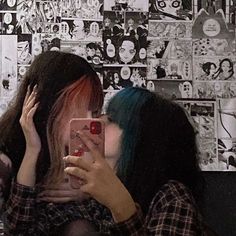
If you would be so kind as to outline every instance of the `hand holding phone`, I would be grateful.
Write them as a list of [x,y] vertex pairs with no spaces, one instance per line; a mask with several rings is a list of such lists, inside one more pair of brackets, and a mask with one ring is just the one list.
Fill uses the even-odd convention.
[[[104,123],[102,120],[94,118],[75,118],[70,121],[70,132],[69,153],[70,155],[77,156],[84,159],[92,164],[93,162],[93,158],[88,148],[81,139],[79,135],[78,131],[82,131],[87,137],[91,139],[91,140],[97,147],[100,152],[104,155],[104,135],[105,137],[104,128]],[[70,184],[72,188],[80,188],[81,184],[82,184],[81,179],[77,178],[73,176],[69,176],[69,178]]]

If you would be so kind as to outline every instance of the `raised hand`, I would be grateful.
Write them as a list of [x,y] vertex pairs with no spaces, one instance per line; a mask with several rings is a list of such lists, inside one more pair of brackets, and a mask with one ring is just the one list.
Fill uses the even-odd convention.
[[36,89],[37,90],[36,86],[34,86],[33,91],[30,93],[29,87],[23,104],[22,113],[20,119],[20,123],[25,137],[26,143],[26,148],[24,157],[17,175],[17,182],[23,185],[29,186],[33,187],[35,185],[36,177],[36,165],[40,150],[41,150],[41,141],[34,124],[33,118],[36,111],[39,103],[35,103],[37,93]]
[[35,127],[33,119],[35,113],[38,107],[39,103],[35,103],[35,101],[37,93],[37,88],[35,85],[31,93],[30,94],[29,86],[28,88],[26,96],[24,100],[21,117],[20,118],[20,123],[25,137],[26,143],[26,150],[35,151],[35,152],[39,152],[41,148],[41,141]]
[[65,172],[71,175],[81,178],[84,182],[80,189],[80,190],[94,198],[102,204],[109,208],[111,211],[116,222],[122,221],[128,219],[131,215],[135,213],[136,209],[135,204],[131,196],[128,191],[116,175],[114,171],[108,164],[105,159],[101,154],[95,144],[83,133],[79,132],[81,138],[88,148],[93,156],[94,160],[92,164],[87,162],[82,158],[75,156],[68,156],[64,157],[64,162],[73,164],[75,166],[67,167],[65,168]]

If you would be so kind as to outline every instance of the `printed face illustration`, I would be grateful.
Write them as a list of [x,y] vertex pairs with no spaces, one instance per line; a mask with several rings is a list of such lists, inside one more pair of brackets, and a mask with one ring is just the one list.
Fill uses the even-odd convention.
[[216,71],[216,66],[213,64],[211,64],[209,72],[209,75],[214,75]]
[[52,7],[51,6],[49,3],[45,3],[44,8],[45,15],[47,19],[48,20],[52,20],[54,16]]
[[222,71],[224,72],[228,72],[230,69],[230,65],[229,61],[224,61],[221,66]]
[[121,47],[119,49],[119,54],[120,60],[126,64],[127,63],[131,62],[134,57],[136,52],[134,42],[128,40],[124,40],[122,43]]
[[182,4],[182,0],[156,0],[156,5],[158,9],[159,10],[163,12],[168,13],[172,15],[177,15],[177,10],[179,10],[181,8]]

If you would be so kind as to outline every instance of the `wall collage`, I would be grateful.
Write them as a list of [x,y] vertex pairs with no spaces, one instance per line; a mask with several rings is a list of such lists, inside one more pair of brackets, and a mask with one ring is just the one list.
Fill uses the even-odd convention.
[[120,89],[130,86],[140,86],[172,99],[181,104],[190,115],[198,133],[198,143],[201,158],[200,163],[202,171],[236,171],[236,39],[235,35],[236,15],[236,0],[45,0],[0,0],[0,116],[4,113],[15,94],[28,68],[36,56],[42,52],[49,50],[59,50],[76,54],[82,56],[93,66],[102,82],[106,102]]

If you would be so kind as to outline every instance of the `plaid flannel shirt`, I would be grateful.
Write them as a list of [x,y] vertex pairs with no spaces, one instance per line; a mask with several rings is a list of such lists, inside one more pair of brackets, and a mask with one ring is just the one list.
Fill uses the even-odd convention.
[[[176,181],[168,181],[158,192],[151,202],[148,213],[145,218],[138,204],[136,204],[137,208],[137,212],[126,221],[115,224],[112,219],[109,211],[94,200],[91,200],[80,205],[73,203],[66,207],[62,204],[46,204],[37,206],[35,202],[35,190],[15,183],[12,190],[12,193],[7,205],[7,209],[4,215],[6,235],[53,235],[51,230],[65,223],[70,222],[76,219],[86,219],[96,225],[97,229],[102,235],[127,236],[200,236],[204,235],[203,231],[202,220],[191,194],[187,188],[182,184]],[[35,216],[35,208],[39,209],[44,208],[40,215]]]

